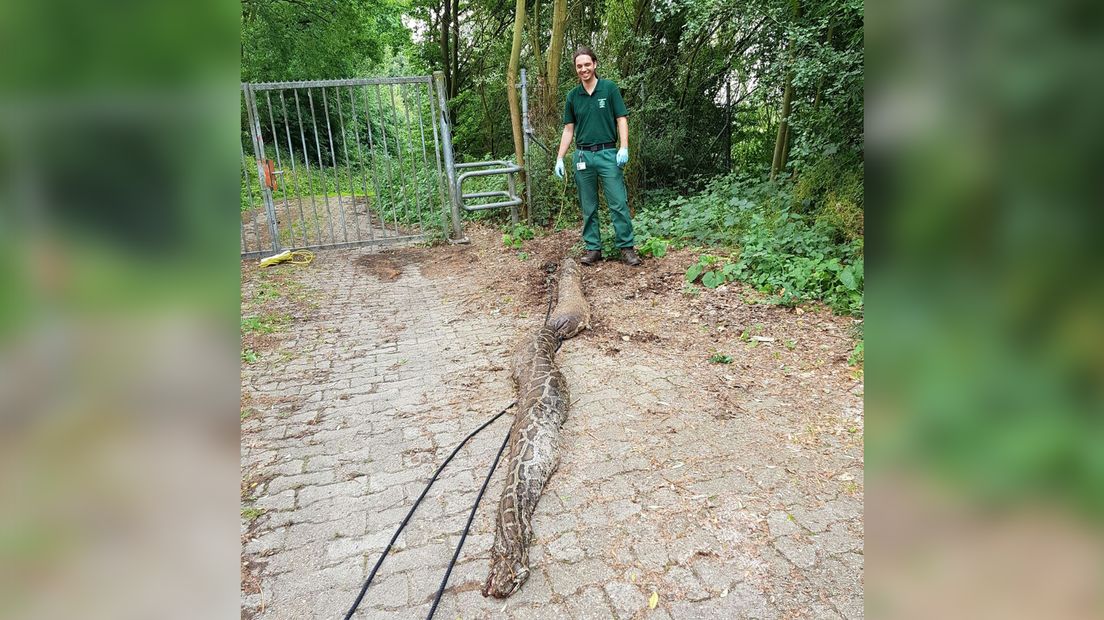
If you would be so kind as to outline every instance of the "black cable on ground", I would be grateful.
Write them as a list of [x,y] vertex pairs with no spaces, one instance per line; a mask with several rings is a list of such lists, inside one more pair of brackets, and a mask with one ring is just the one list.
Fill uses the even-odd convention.
[[[496,420],[517,403],[516,399],[500,412],[473,431],[456,447],[435,472],[407,514],[377,561],[353,604],[343,619],[350,620],[362,601],[367,590],[398,537],[406,526],[418,506],[445,467],[465,444],[474,436]],[[467,536],[476,511],[510,438],[509,430],[474,503],[460,540],[448,567],[427,618],[431,619],[438,605]],[[556,268],[553,264],[548,270],[546,285],[549,289],[549,298],[544,322],[547,326],[552,307],[554,289],[551,288],[552,277]],[[562,344],[562,337],[557,337],[557,352]]]
[[[365,596],[367,590],[384,560],[411,517],[439,475],[458,452],[469,440],[504,414],[518,402],[515,400],[496,415],[482,424],[461,441],[435,472],[401,523],[377,561],[352,606],[344,617],[345,620],[350,620]],[[496,456],[495,465],[498,461]]]
[[[440,585],[426,619],[432,620],[448,582],[459,555],[465,542],[479,505],[503,453],[508,445],[512,431],[512,427],[508,432],[494,460],[469,513],[463,532]],[[544,323],[547,325],[552,307],[554,289],[551,285],[556,266],[551,266],[548,270],[548,274],[546,278],[546,285],[549,290],[549,296]],[[557,351],[562,343],[562,338],[557,335]]]
[[472,507],[461,537],[449,564],[445,575],[442,581],[431,608],[427,616],[427,620],[431,620],[436,610],[461,550],[465,542],[479,504],[486,490],[503,453],[509,443],[510,431],[508,431],[505,440],[500,448]]

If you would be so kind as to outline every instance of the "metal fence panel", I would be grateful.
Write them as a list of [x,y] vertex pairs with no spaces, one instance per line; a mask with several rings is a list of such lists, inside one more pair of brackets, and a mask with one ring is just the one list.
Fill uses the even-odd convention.
[[[266,255],[285,249],[342,248],[426,240],[447,230],[448,208],[435,120],[437,95],[432,77],[415,77],[242,84],[241,255],[247,257]],[[432,129],[432,143],[426,135],[426,125]]]

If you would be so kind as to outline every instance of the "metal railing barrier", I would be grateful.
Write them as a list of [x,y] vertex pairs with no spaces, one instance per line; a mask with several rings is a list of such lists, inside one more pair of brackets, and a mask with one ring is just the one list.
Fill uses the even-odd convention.
[[[521,166],[502,160],[491,160],[487,161],[456,164],[456,169],[475,169],[461,174],[457,177],[457,184],[461,207],[468,212],[495,208],[506,207],[511,207],[511,220],[514,225],[518,223],[518,216],[517,205],[521,204],[522,200],[516,193],[516,185],[514,174],[522,170]],[[462,192],[463,182],[469,178],[486,176],[505,175],[507,179],[507,191],[488,191],[466,194]],[[471,205],[464,202],[469,199],[491,198],[492,197],[501,197],[506,199],[500,201],[488,203]],[[493,168],[481,170],[478,169],[496,166]]]

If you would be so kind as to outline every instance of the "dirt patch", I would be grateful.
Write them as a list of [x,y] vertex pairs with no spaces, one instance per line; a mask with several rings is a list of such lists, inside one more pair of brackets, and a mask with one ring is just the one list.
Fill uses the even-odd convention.
[[[267,562],[260,562],[250,559],[243,559],[241,563],[240,588],[242,594],[256,594],[260,593],[260,580],[259,576]],[[244,618],[247,610],[243,607],[242,612]],[[252,617],[252,613],[247,617]]]
[[355,260],[357,265],[364,268],[381,281],[386,282],[393,282],[397,280],[402,276],[403,264],[393,251],[386,253],[367,254]]
[[[844,424],[835,416],[825,416],[826,393],[862,395],[862,371],[846,363],[855,344],[853,318],[835,315],[819,302],[792,308],[775,305],[750,286],[734,282],[713,290],[686,286],[685,270],[698,259],[698,252],[683,248],[658,259],[649,258],[637,269],[610,259],[583,269],[583,288],[592,310],[591,328],[577,336],[596,345],[603,353],[629,362],[636,357],[659,358],[687,369],[701,381],[698,397],[720,420],[743,415],[765,416],[764,397],[786,405],[787,417],[802,423],[814,444],[862,444],[862,414]],[[428,278],[442,275],[449,269],[463,268],[482,284],[480,292],[463,300],[470,311],[500,313],[519,318],[519,326],[545,312],[549,293],[544,267],[577,253],[578,231],[561,231],[527,241],[519,251],[501,244],[501,232],[492,227],[468,224],[465,232],[473,242],[435,255],[436,267],[421,269]]]

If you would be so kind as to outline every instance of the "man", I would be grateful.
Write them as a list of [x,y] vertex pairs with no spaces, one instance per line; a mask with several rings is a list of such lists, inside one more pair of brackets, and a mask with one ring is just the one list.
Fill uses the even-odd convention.
[[584,222],[582,235],[587,251],[580,263],[592,266],[602,258],[598,205],[597,184],[600,177],[615,230],[617,246],[621,249],[621,259],[633,267],[642,263],[634,247],[633,232],[622,168],[628,163],[628,112],[617,86],[612,81],[598,78],[595,72],[598,60],[594,52],[586,46],[580,46],[574,53],[574,64],[580,83],[567,95],[563,118],[564,126],[554,172],[559,179],[564,177],[564,157],[574,136],[577,145],[573,157],[574,173]]

